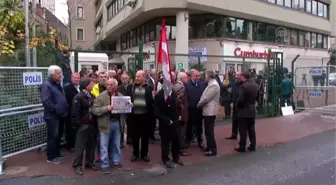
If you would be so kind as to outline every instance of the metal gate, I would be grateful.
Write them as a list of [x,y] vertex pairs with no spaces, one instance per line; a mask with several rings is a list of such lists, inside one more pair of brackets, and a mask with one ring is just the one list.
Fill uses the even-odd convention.
[[42,67],[6,67],[0,66],[0,143],[0,173],[2,175],[4,159],[25,152],[39,148],[45,145],[47,137],[46,126],[43,117],[43,108],[40,99],[40,86],[47,77],[48,68]]
[[335,115],[336,111],[336,66],[330,65],[324,65],[320,66],[297,67],[294,71],[294,81],[295,91],[293,95],[293,100],[296,106],[296,110],[303,111],[303,110],[318,111],[328,114]]

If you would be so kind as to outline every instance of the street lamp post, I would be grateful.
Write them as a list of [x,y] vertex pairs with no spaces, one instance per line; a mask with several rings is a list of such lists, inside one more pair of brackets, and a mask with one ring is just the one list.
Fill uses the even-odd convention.
[[24,5],[25,21],[25,49],[26,57],[25,55],[26,62],[26,66],[29,67],[31,66],[30,48],[29,45],[30,40],[29,35],[30,32],[29,27],[29,0],[24,0]]

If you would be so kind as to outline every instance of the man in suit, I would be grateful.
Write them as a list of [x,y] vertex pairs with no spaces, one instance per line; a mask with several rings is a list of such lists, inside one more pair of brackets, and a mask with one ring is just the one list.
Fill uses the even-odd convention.
[[[123,73],[120,78],[121,82],[117,89],[118,92],[124,95],[127,93],[127,88],[129,84],[129,78],[128,74],[124,73]],[[124,148],[124,135],[125,123],[121,123],[121,142],[120,147],[123,148]],[[127,119],[120,119],[127,122],[127,144],[131,144],[131,141],[129,137],[130,135],[130,128]],[[125,116],[127,115],[123,115],[121,116]]]
[[220,87],[217,81],[216,80],[216,75],[214,71],[206,71],[206,79],[208,83],[208,85],[203,92],[197,107],[198,108],[203,110],[202,112],[204,119],[205,136],[207,141],[207,146],[205,152],[204,151],[205,156],[216,156],[217,154],[217,149],[214,132],[215,121],[219,108],[220,91]]
[[230,106],[232,110],[232,132],[230,137],[225,138],[225,139],[232,140],[236,140],[238,137],[238,109],[237,111],[236,103],[238,98],[240,86],[242,82],[241,81],[241,74],[240,72],[236,72],[235,75],[235,81],[232,82],[232,86],[231,101]]
[[181,118],[178,113],[179,112],[175,92],[171,92],[170,96],[165,101],[164,90],[162,89],[155,95],[155,102],[154,106],[155,114],[159,121],[159,130],[161,138],[161,158],[164,165],[168,168],[173,168],[174,164],[170,162],[169,155],[170,146],[171,148],[173,162],[179,165],[183,166],[183,162],[179,159],[179,149],[180,151],[179,142],[179,125],[178,121],[182,119]]
[[[155,81],[153,77],[153,76],[155,73],[155,71],[153,70],[147,70],[145,71],[146,75],[146,82],[150,88],[151,87],[154,91],[155,87]],[[150,116],[152,117],[149,117],[149,120],[152,126],[151,128],[150,137],[151,142],[153,143],[159,140],[155,137],[156,123],[156,118],[154,116]]]
[[67,143],[67,149],[71,152],[75,151],[74,150],[75,145],[76,133],[75,125],[73,125],[71,117],[72,102],[74,97],[80,92],[79,85],[80,78],[80,74],[78,73],[72,73],[71,78],[71,83],[64,87],[65,96],[69,106],[68,115],[66,119],[66,124],[65,128],[66,130],[65,135]]
[[179,111],[179,115],[181,118],[178,122],[179,127],[180,149],[180,155],[183,156],[188,156],[191,154],[182,150],[186,149],[186,130],[188,122],[188,99],[186,90],[185,85],[188,81],[188,77],[186,73],[184,72],[179,72],[177,76],[177,82],[174,84],[173,89],[177,97],[177,104]]
[[238,124],[240,137],[239,147],[234,149],[236,150],[234,151],[241,152],[245,152],[246,150],[246,146],[247,134],[249,135],[250,145],[247,150],[254,151],[256,150],[256,143],[255,122],[255,118],[256,114],[255,103],[257,99],[258,95],[259,87],[251,78],[249,72],[244,72],[241,76],[242,85],[240,87],[239,91],[239,95],[236,103],[239,122],[239,126]]
[[[131,117],[131,134],[133,150],[133,155],[131,158],[131,162],[135,162],[140,158],[146,162],[150,162],[150,158],[148,157],[149,139],[151,131],[152,126],[150,120],[149,122],[150,117],[154,117],[153,114],[154,113],[153,106],[154,102],[153,97],[154,93],[153,90],[146,82],[145,72],[142,70],[136,71],[136,76],[134,84],[128,85],[126,96],[130,96],[133,106]],[[141,152],[140,149],[140,139],[141,141]]]
[[200,80],[201,76],[201,73],[197,70],[193,69],[195,70],[192,70],[192,76],[190,81],[185,85],[187,93],[188,101],[188,121],[186,138],[187,142],[187,146],[188,148],[193,138],[193,127],[195,127],[198,146],[201,150],[204,150],[205,148],[203,144],[202,134],[203,132],[202,123],[203,119],[202,114],[202,110],[197,108],[197,105],[206,86],[206,83],[202,80]]

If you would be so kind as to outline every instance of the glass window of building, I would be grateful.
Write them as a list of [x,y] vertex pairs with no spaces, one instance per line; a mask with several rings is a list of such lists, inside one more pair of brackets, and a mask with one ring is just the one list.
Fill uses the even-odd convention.
[[276,40],[276,32],[275,34],[276,30],[276,26],[272,25],[267,25],[267,41],[270,42],[275,42]]
[[317,37],[316,33],[311,33],[311,46],[312,48],[316,48],[317,46]]
[[267,2],[274,3],[275,3],[275,0],[267,0]]
[[328,6],[324,4],[323,7],[324,11],[323,12],[324,18],[328,18]]
[[317,15],[317,1],[315,1],[313,0],[312,3],[312,14]]
[[317,48],[323,48],[323,36],[320,34],[318,34],[317,37]]
[[154,24],[150,24],[149,26],[149,30],[150,34],[149,37],[149,41],[155,41],[156,39],[155,35],[156,36],[155,32],[156,34],[156,25]]
[[299,0],[292,0],[292,8],[297,9],[299,9]]
[[304,11],[305,11],[305,0],[299,0],[299,10]]
[[225,36],[228,37],[235,37],[236,35],[236,19],[231,17],[225,17],[224,20],[225,31],[223,32],[225,32]]
[[290,45],[292,45],[297,46],[298,44],[298,31],[294,29],[291,29],[290,36],[291,34],[290,39]]
[[327,35],[323,35],[323,47],[324,49],[328,49],[328,36]]
[[275,2],[279,5],[283,6],[284,4],[284,0],[278,0]]
[[147,43],[148,43],[150,39],[148,38],[150,38],[149,33],[149,29],[148,24],[145,24],[144,27],[144,34],[145,32],[144,37],[145,35],[144,42]]
[[265,23],[255,22],[253,24],[253,39],[257,41],[264,41],[268,40],[266,39],[267,35],[266,29],[267,25]]
[[[290,8],[291,6],[292,0],[285,0],[285,6]],[[293,0],[293,1],[294,1],[295,0]]]
[[320,2],[318,2],[318,16],[323,17],[324,17],[324,5],[323,7],[324,4]]
[[248,29],[249,25],[248,27],[249,22],[245,20],[237,19],[236,22],[237,27],[236,30],[236,34],[237,38],[243,39],[247,39],[248,35]]
[[311,13],[312,9],[311,11],[312,1],[310,0],[306,0],[306,12]]
[[299,31],[299,46],[304,47],[305,45],[305,37],[306,33],[302,31]]
[[306,32],[305,37],[305,47],[311,47],[311,36],[310,32]]

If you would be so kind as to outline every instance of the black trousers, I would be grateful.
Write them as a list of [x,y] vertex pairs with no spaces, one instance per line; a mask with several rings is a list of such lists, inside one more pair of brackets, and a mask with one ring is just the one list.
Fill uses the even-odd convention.
[[62,117],[58,117],[50,119],[45,119],[47,126],[47,149],[46,151],[48,160],[52,160],[55,158],[60,156],[60,151],[61,139],[63,135],[64,127],[64,118]]
[[239,122],[238,118],[233,118],[232,121],[232,136],[238,136],[238,128]]
[[225,113],[225,118],[230,118],[231,116],[231,111],[230,102],[224,102],[223,105],[224,105]]
[[84,153],[85,150],[85,165],[90,166],[94,164],[95,157],[96,141],[98,131],[97,127],[92,124],[82,124],[78,129],[76,137],[75,150],[75,157],[73,163],[73,167],[82,167],[82,164]]
[[[133,150],[133,155],[139,157],[139,151],[140,153],[140,157],[148,157],[149,140],[151,128],[151,124],[148,120],[148,114],[133,114],[132,116],[131,131],[131,135]],[[140,144],[141,146],[141,152],[140,149]],[[140,142],[141,139],[141,144]]]
[[179,158],[180,145],[179,142],[179,125],[176,123],[169,125],[169,123],[161,121],[159,121],[159,129],[161,140],[161,156],[162,162],[166,162],[170,160],[169,156],[169,152],[171,148],[172,156],[173,160],[178,160]]
[[256,147],[256,140],[255,123],[255,118],[241,118],[240,116],[239,121],[239,126],[238,124],[240,137],[239,147],[242,148],[246,148],[247,137],[247,133],[248,134],[250,142],[250,147]]
[[183,121],[179,121],[178,123],[179,131],[179,142],[180,150],[186,149],[186,134],[187,126],[187,122]]
[[205,135],[207,142],[207,149],[210,151],[217,153],[217,145],[216,145],[214,129],[216,116],[204,116],[204,123]]
[[202,125],[203,121],[202,110],[195,108],[188,108],[188,116],[189,114],[188,121],[186,139],[187,143],[189,143],[192,141],[193,137],[193,129],[194,127],[196,131],[196,135],[198,144],[201,144],[203,141],[202,136],[203,132],[203,128]]
[[71,117],[69,116],[68,115],[67,120],[65,124],[65,137],[67,142],[66,147],[69,149],[73,149],[75,147],[76,133],[77,131],[73,126],[71,122]]
[[151,127],[150,138],[153,138],[151,139],[155,138],[156,123],[156,117],[154,115],[150,115],[150,117],[148,117],[148,119],[150,123]]

